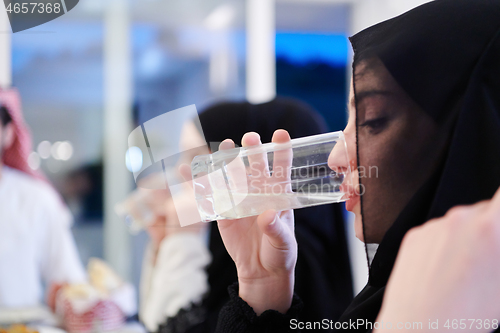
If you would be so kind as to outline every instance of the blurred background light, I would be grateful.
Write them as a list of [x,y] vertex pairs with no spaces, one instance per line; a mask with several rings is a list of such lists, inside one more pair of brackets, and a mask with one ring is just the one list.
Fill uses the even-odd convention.
[[207,17],[204,22],[205,26],[210,30],[223,30],[229,28],[232,24],[236,16],[236,9],[230,4],[223,4],[214,9]]
[[53,145],[52,143],[51,151],[51,154],[54,159],[59,160],[60,158],[58,153],[58,149],[61,143],[60,141],[56,141]]
[[126,165],[127,169],[131,172],[137,172],[141,170],[143,162],[143,157],[141,149],[135,146],[131,146],[127,151],[125,161],[126,159]]
[[65,141],[59,143],[56,149],[56,154],[60,160],[65,161],[70,160],[73,155],[73,147],[70,141]]
[[50,142],[48,141],[44,141],[40,142],[37,148],[37,151],[39,155],[42,159],[48,159],[51,155],[51,150],[52,146]]

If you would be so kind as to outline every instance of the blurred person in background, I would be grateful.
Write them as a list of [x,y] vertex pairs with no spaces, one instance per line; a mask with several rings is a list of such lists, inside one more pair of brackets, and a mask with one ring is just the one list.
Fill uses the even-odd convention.
[[47,303],[53,309],[57,290],[63,283],[78,283],[86,280],[84,269],[79,258],[71,231],[72,217],[59,195],[43,176],[29,167],[28,162],[32,142],[28,128],[23,119],[19,94],[15,89],[0,90],[0,273],[0,307],[29,307],[41,304],[43,297],[43,285],[47,287]]
[[77,222],[92,223],[102,223],[103,219],[103,161],[97,161],[99,162],[84,165],[79,167],[68,174],[61,189],[61,194]]
[[[180,228],[175,208],[167,190],[154,190],[138,189],[129,200],[129,214],[149,219],[147,230],[152,240],[144,258],[141,282],[141,302],[140,317],[149,331],[170,332],[214,332],[220,308],[229,300],[227,288],[237,280],[236,268],[224,246],[216,223],[207,224],[201,223],[187,227]],[[343,218],[343,207],[339,205],[325,205],[295,211],[299,249],[296,291],[309,307],[302,314],[302,320],[337,319],[353,298],[351,274]],[[270,141],[273,130],[286,127],[294,138],[327,132],[323,118],[309,107],[292,99],[279,98],[267,103],[255,105],[248,103],[220,103],[206,109],[199,117],[205,140],[192,122],[184,126],[181,139],[181,149],[184,153],[179,163],[190,163],[193,156],[208,153],[207,149],[200,148],[188,150],[182,147],[193,147],[193,141],[200,146],[219,142],[227,137],[239,138],[247,131],[259,131],[263,139]],[[150,179],[161,183],[163,179]]]
[[116,208],[120,215],[126,214],[131,224],[132,231],[144,228],[150,238],[144,253],[140,283],[140,291],[139,318],[149,332],[157,332],[160,324],[168,317],[174,317],[183,309],[188,309],[194,304],[200,305],[203,297],[208,290],[207,273],[205,269],[210,262],[211,258],[206,242],[207,234],[207,224],[201,223],[180,229],[176,212],[171,199],[169,191],[164,189],[155,189],[155,183],[164,183],[163,174],[151,174],[138,182],[138,188],[121,204]]

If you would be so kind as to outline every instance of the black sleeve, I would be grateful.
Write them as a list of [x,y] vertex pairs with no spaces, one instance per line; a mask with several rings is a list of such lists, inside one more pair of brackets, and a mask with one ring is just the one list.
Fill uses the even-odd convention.
[[199,328],[196,327],[200,326],[206,319],[206,309],[201,305],[191,303],[188,309],[184,308],[180,309],[176,315],[172,317],[168,317],[164,323],[159,326],[157,333],[175,333],[198,332]]
[[292,329],[294,320],[295,322],[302,307],[302,302],[298,296],[294,295],[290,309],[284,314],[274,310],[267,310],[258,316],[250,306],[242,299],[238,296],[238,283],[235,283],[228,288],[230,300],[220,311],[216,330],[217,333],[267,333],[297,332],[297,329]]

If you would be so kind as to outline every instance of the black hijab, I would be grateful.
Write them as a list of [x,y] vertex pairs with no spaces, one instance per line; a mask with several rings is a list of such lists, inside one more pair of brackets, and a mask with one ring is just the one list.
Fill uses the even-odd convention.
[[[299,255],[296,270],[296,293],[300,295],[305,305],[301,320],[310,321],[314,320],[319,321],[325,318],[338,319],[353,298],[350,266],[341,204],[334,204],[294,210]],[[279,128],[288,130],[292,138],[307,136],[326,132],[326,125],[321,116],[304,103],[288,98],[278,98],[270,102],[256,105],[241,102],[223,103],[211,106],[199,115],[200,121],[207,142],[220,142],[227,138],[233,139],[240,146],[242,135],[251,130],[260,134],[262,142],[270,142],[274,131]],[[208,313],[208,320],[209,331],[213,331],[217,322],[219,309],[229,300],[227,287],[237,281],[236,267],[225,249],[217,225],[214,221],[211,225],[210,248],[213,258],[212,264],[208,268],[210,292],[205,302]]]
[[[399,200],[397,196],[409,198],[403,208],[393,212],[385,210],[387,216],[396,216],[381,242],[370,268],[369,282],[343,315],[342,320],[363,319],[374,322],[380,309],[385,288],[403,237],[409,229],[433,218],[442,216],[453,206],[473,203],[491,198],[500,185],[500,0],[436,0],[416,8],[402,15],[371,27],[350,38],[354,50],[353,81],[356,111],[358,167],[367,165],[373,160],[368,149],[381,137],[368,137],[364,120],[368,112],[360,100],[368,81],[374,77],[366,74],[388,72],[402,93],[401,99],[407,106],[399,104],[400,111],[410,109],[434,129],[425,132],[430,138],[422,138],[424,131],[416,131],[412,137],[402,137],[399,145],[407,146],[405,153],[394,155],[381,151],[390,172],[381,169],[378,179],[358,179],[366,188],[366,193],[360,198],[365,239],[380,221],[381,209],[387,207],[387,202]],[[433,164],[421,158],[426,152],[435,157]],[[421,150],[411,151],[415,146]],[[419,145],[412,144],[420,139]]]

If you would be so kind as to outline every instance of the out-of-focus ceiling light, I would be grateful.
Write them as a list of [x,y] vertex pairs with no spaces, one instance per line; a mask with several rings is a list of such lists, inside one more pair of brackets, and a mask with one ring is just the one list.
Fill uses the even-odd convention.
[[53,144],[52,145],[51,150],[51,154],[54,159],[60,159],[58,153],[58,149],[61,143],[62,142],[58,141]]
[[37,148],[37,151],[39,155],[42,159],[47,159],[50,157],[51,153],[51,148],[52,146],[50,142],[48,141],[43,141],[41,142],[40,142]]
[[62,142],[58,141],[52,145],[51,150],[51,154],[54,159],[59,160],[66,161],[70,159],[72,157],[73,153],[73,147],[71,143],[72,142],[66,141]]
[[135,146],[132,146],[127,150],[126,155],[126,165],[127,169],[131,172],[137,172],[141,170],[143,163],[143,157],[141,149]]
[[217,7],[208,15],[204,21],[206,27],[211,30],[221,30],[229,28],[233,22],[235,18],[236,14],[236,10],[232,5],[228,4],[224,4]]
[[73,147],[71,143],[72,142],[66,141],[62,142],[57,146],[57,155],[59,159],[65,161],[69,160],[72,157],[73,153]]

